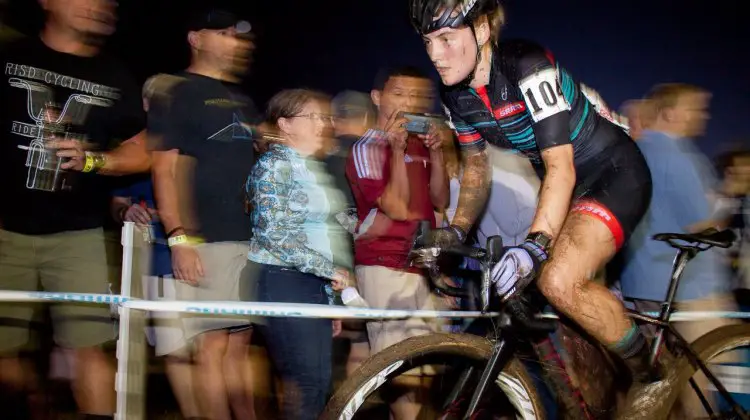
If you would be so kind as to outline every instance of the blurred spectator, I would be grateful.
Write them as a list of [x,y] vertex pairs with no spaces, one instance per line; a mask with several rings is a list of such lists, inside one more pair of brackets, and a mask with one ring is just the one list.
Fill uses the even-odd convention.
[[362,92],[350,91],[344,91],[334,97],[331,104],[334,121],[334,133],[335,143],[326,159],[326,163],[329,171],[334,177],[337,187],[344,193],[347,200],[347,207],[355,207],[354,199],[348,182],[346,178],[346,162],[353,145],[366,131],[372,127],[375,121],[376,111],[368,95]]
[[[264,302],[326,304],[332,301],[330,286],[326,280],[333,280],[338,291],[350,282],[351,253],[347,241],[335,240],[343,237],[343,229],[332,217],[344,208],[344,197],[334,186],[333,180],[318,157],[322,154],[326,136],[330,136],[331,115],[327,97],[314,91],[298,89],[281,91],[270,100],[267,111],[267,122],[278,130],[280,141],[269,145],[268,151],[260,156],[247,180],[246,189],[251,201],[253,230],[248,258],[258,267],[258,300]],[[325,406],[331,383],[332,336],[335,331],[329,319],[269,317],[259,321],[264,323],[263,331],[273,363],[283,382],[282,418],[289,420],[316,419]],[[340,330],[340,322],[334,320],[335,330]]]
[[528,159],[518,155],[496,148],[489,148],[488,152],[492,171],[492,190],[489,197],[487,208],[479,220],[477,234],[480,244],[484,245],[489,237],[496,235],[501,236],[505,246],[517,245],[523,242],[527,235],[537,207],[538,194],[541,184]]
[[[326,158],[326,165],[336,184],[337,189],[343,193],[346,199],[346,211],[335,216],[347,231],[347,240],[353,249],[353,233],[357,223],[356,212],[356,206],[346,174],[346,164],[353,145],[365,132],[373,126],[376,116],[376,111],[369,96],[365,93],[353,91],[343,91],[333,98],[331,106],[333,111],[334,125],[334,146]],[[342,338],[349,340],[350,348],[346,366],[347,375],[353,373],[370,354],[365,320],[342,320]]]
[[[633,235],[629,245],[627,259],[621,278],[623,296],[635,302],[636,308],[642,311],[659,311],[670,281],[675,250],[666,243],[650,239],[656,233],[691,231],[711,220],[714,213],[714,204],[708,199],[717,186],[716,177],[712,167],[693,142],[694,138],[703,134],[708,117],[709,93],[695,86],[679,84],[668,84],[655,87],[647,98],[654,106],[655,118],[649,129],[644,130],[641,138],[637,143],[645,157],[652,173],[653,191],[650,208]],[[680,310],[718,311],[733,310],[736,306],[730,293],[731,287],[719,250],[712,249],[699,254],[684,270],[676,297],[676,307]],[[724,318],[713,318],[700,321],[676,323],[676,328],[689,343],[703,334],[735,321]],[[695,413],[702,409],[692,391],[686,391],[686,413]],[[698,378],[700,386],[705,387],[705,378]]]
[[735,150],[720,155],[717,160],[717,170],[723,177],[719,194],[719,203],[717,207],[715,219],[736,233],[738,240],[729,251],[729,256],[736,287],[744,290],[741,294],[742,304],[746,305],[750,287],[748,252],[749,233],[747,227],[747,216],[750,211],[748,196],[750,189],[750,152],[745,150]]
[[647,100],[631,100],[625,102],[621,108],[621,112],[627,119],[627,124],[629,127],[629,134],[633,140],[638,141],[643,135],[643,131],[647,129],[653,124],[655,116],[652,108],[652,104]]
[[[6,47],[2,54],[6,80],[0,88],[3,103],[0,119],[4,140],[0,142],[0,173],[3,204],[0,208],[0,289],[11,290],[86,293],[108,293],[108,268],[103,230],[109,194],[103,175],[121,174],[148,170],[149,164],[143,131],[145,123],[137,87],[120,63],[99,50],[105,38],[114,32],[115,6],[113,2],[90,0],[48,0],[41,2],[47,16],[40,37],[22,39]],[[59,304],[51,307],[55,341],[61,348],[74,349],[73,393],[80,411],[91,418],[109,418],[115,409],[114,370],[112,361],[101,346],[115,337],[109,307],[93,305]],[[0,376],[10,389],[21,390],[32,375],[30,370],[23,368],[17,356],[29,339],[28,327],[35,307],[29,304],[1,304],[0,315],[3,321],[0,331]]]
[[[136,240],[141,246],[140,253],[134,256],[134,273],[141,273],[142,295],[134,296],[151,300],[177,300],[176,281],[172,274],[171,254],[167,242],[166,234],[157,214],[152,183],[150,173],[130,180],[130,185],[113,191],[112,213],[117,223],[132,222],[137,226],[136,235],[141,234],[143,242]],[[155,356],[165,357],[166,373],[183,417],[193,419],[201,417],[194,390],[192,354],[185,338],[180,314],[168,312],[151,312],[151,316],[153,327],[148,327],[147,334],[150,344],[155,347]],[[151,102],[168,100],[169,91],[180,79],[173,75],[159,74],[148,79],[142,88],[142,94],[144,110],[148,112]]]
[[[410,310],[435,308],[435,303],[427,281],[420,270],[409,266],[408,257],[419,221],[428,219],[435,228],[435,210],[442,212],[448,204],[449,192],[440,134],[435,128],[426,136],[407,133],[402,112],[427,113],[434,105],[434,87],[428,77],[417,69],[407,67],[379,71],[371,95],[378,110],[376,129],[369,130],[354,146],[347,164],[347,174],[356,203],[359,223],[355,238],[355,259],[358,290],[371,307]],[[438,326],[418,317],[405,320],[377,321],[368,322],[367,328],[372,354],[410,337],[430,333]],[[410,392],[390,405],[393,416],[399,419],[415,418],[421,407]]]
[[[252,298],[254,279],[247,266],[248,242],[251,222],[243,210],[242,184],[252,166],[254,154],[250,124],[259,122],[260,117],[250,98],[240,92],[237,83],[246,71],[253,44],[248,40],[250,24],[225,11],[215,10],[195,16],[186,38],[191,48],[191,65],[178,75],[183,79],[171,89],[170,100],[150,104],[149,128],[154,139],[154,184],[160,218],[166,231],[171,251],[177,298],[182,300],[233,301]],[[215,420],[229,420],[233,416],[245,419],[255,418],[251,386],[252,380],[249,352],[251,332],[249,319],[187,316],[183,320],[186,338],[194,341],[199,377],[199,401],[208,418]]]

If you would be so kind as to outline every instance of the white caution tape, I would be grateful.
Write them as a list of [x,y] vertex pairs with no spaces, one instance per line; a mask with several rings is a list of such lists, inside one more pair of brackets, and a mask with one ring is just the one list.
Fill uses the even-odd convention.
[[[499,312],[482,313],[478,311],[449,311],[381,309],[310,304],[295,304],[267,302],[224,302],[145,300],[130,298],[118,295],[102,294],[4,291],[0,289],[0,302],[42,302],[49,301],[115,305],[138,310],[161,312],[177,312],[207,315],[288,317],[346,319],[403,319],[412,317],[421,318],[483,318],[499,316]],[[750,312],[728,311],[678,311],[671,314],[670,321],[689,321],[720,318],[750,319]],[[556,314],[544,313],[539,318],[558,319]],[[658,316],[657,312],[646,312],[645,315]]]

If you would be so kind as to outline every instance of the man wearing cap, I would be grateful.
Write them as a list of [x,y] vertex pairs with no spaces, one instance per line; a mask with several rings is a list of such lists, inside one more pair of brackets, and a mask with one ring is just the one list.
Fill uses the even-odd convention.
[[[246,269],[251,220],[244,214],[242,188],[254,160],[251,125],[260,122],[260,117],[250,98],[240,92],[236,84],[246,71],[252,46],[249,39],[250,25],[227,12],[214,10],[199,15],[192,21],[186,38],[191,48],[191,65],[178,75],[184,79],[171,89],[169,103],[160,102],[150,110],[149,127],[154,140],[153,166],[155,190],[159,215],[166,231],[171,252],[174,277],[179,280],[176,293],[180,300],[236,301],[251,297],[253,277]],[[250,323],[248,319],[190,316],[183,319],[186,338],[193,341],[198,368],[198,392],[206,417],[216,420],[231,420],[230,404],[235,418],[254,419],[249,373],[249,354]]]
[[[150,163],[145,146],[145,121],[138,88],[120,62],[99,51],[106,37],[115,32],[115,2],[103,0],[40,0],[46,19],[40,36],[22,39],[6,47],[1,54],[4,74],[0,87],[0,196],[0,290],[82,293],[107,293],[109,272],[103,228],[109,193],[107,176],[148,170]],[[72,390],[83,418],[111,418],[115,408],[113,357],[102,346],[114,339],[114,332],[109,307],[95,305],[57,304],[50,307],[55,343],[74,354]],[[36,306],[22,303],[2,303],[0,307],[0,379],[5,390],[20,391],[29,385],[32,370],[22,365],[17,355],[28,349],[29,329]],[[14,418],[13,410],[4,410],[1,417]]]

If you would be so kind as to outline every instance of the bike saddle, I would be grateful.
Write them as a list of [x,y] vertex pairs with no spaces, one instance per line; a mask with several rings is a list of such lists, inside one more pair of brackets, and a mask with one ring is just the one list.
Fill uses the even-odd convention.
[[680,246],[672,242],[674,241],[680,241],[697,244],[702,244],[724,248],[729,248],[736,239],[736,236],[734,232],[728,229],[720,231],[711,228],[701,232],[693,234],[667,233],[660,233],[653,236],[654,240],[662,241],[670,243],[670,245],[679,247]]

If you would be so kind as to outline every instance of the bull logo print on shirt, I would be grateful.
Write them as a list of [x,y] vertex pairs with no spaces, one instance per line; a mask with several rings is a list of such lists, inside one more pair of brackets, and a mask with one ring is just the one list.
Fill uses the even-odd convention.
[[[85,122],[91,106],[99,106],[106,107],[112,104],[111,100],[91,95],[77,93],[70,95],[62,106],[54,105],[54,92],[46,85],[12,76],[8,81],[11,87],[27,90],[27,109],[28,115],[33,124],[17,121],[12,122],[11,133],[31,139],[29,146],[19,145],[20,149],[27,150],[26,166],[28,170],[25,188],[51,192],[71,189],[71,185],[65,171],[61,169],[62,159],[58,158],[55,151],[47,147],[47,143],[54,137],[64,139],[81,138],[68,130],[71,125],[82,126]],[[62,79],[66,79],[82,81],[63,76]],[[51,79],[55,84],[58,79]],[[28,76],[33,77],[30,71]],[[47,75],[53,74],[47,71]]]

